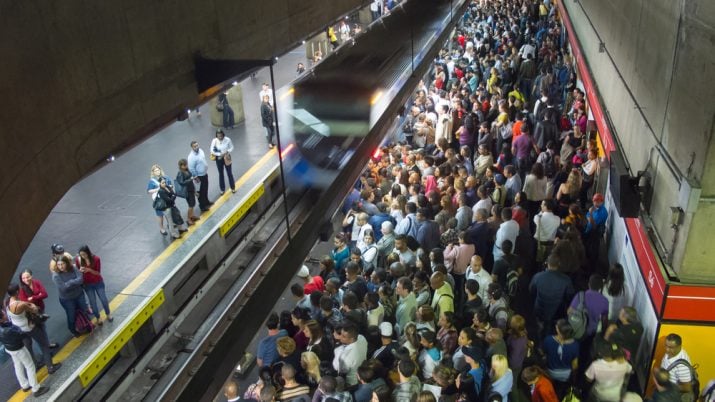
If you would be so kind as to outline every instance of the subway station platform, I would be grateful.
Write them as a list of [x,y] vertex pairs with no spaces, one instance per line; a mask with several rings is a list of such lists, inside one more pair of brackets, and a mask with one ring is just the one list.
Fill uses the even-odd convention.
[[[50,341],[60,344],[53,361],[62,363],[62,367],[49,377],[45,368],[38,370],[38,379],[52,388],[42,399],[51,398],[59,384],[72,377],[98,347],[121,328],[137,307],[152,296],[152,291],[180,260],[188,256],[205,234],[215,229],[238,204],[249,195],[249,191],[277,161],[277,151],[269,150],[261,124],[259,92],[263,82],[270,82],[268,69],[264,69],[241,82],[246,120],[235,127],[223,130],[234,143],[233,172],[236,182],[236,193],[219,194],[217,170],[213,162],[209,161],[209,199],[215,203],[209,211],[201,214],[201,218],[179,241],[160,234],[151,200],[146,191],[150,167],[156,163],[162,166],[167,176],[173,179],[177,172],[177,161],[190,153],[190,141],[197,140],[207,154],[216,129],[211,123],[211,104],[200,106],[201,116],[192,111],[188,120],[173,123],[121,155],[75,185],[54,208],[26,251],[18,267],[15,282],[19,281],[19,273],[29,268],[47,289],[46,312],[51,317],[46,323]],[[74,256],[81,245],[87,244],[102,260],[102,273],[114,320],[96,328],[92,334],[73,338],[66,326],[66,319],[48,269],[52,243],[62,244]],[[6,357],[0,366],[0,400],[23,400],[31,395],[20,390],[15,377],[11,360]],[[306,63],[304,52],[298,49],[281,57],[274,69],[277,89],[294,79],[297,62]],[[177,205],[185,218],[187,205],[183,199],[177,198]]]

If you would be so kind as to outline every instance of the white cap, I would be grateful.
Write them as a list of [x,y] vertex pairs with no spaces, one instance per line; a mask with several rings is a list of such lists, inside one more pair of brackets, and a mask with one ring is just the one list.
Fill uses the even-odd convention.
[[392,337],[393,333],[393,329],[392,325],[388,322],[382,322],[379,326],[380,334],[381,336],[386,337]]
[[298,277],[303,278],[307,278],[309,275],[310,274],[309,269],[307,266],[303,265],[302,266],[298,273],[297,274]]

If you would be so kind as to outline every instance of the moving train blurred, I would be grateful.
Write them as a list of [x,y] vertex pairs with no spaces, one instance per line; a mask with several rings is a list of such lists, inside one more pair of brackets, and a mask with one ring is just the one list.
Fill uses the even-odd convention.
[[408,0],[382,18],[370,24],[363,34],[344,43],[318,65],[278,92],[277,112],[283,150],[282,154],[288,187],[296,188],[327,188],[350,159],[361,142],[379,124],[391,124],[396,120],[384,115],[386,111],[415,72],[414,68],[438,48],[437,43],[453,17],[451,7],[459,10],[465,0],[453,2],[441,0]]

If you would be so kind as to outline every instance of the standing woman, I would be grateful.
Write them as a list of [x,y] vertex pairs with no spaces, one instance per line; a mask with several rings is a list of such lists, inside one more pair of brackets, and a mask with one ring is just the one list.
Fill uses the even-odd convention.
[[[173,239],[179,239],[182,233],[188,231],[184,227],[184,223],[179,214],[174,214],[172,210],[175,208],[175,204],[176,194],[173,189],[168,178],[162,177],[160,180],[160,185],[157,194],[157,198],[154,203],[154,207],[157,212],[161,211],[166,218],[169,230]],[[162,230],[162,234],[166,234],[166,232]]]
[[224,194],[225,190],[224,169],[228,178],[230,188],[232,193],[235,193],[235,183],[232,171],[232,164],[231,153],[234,149],[231,139],[226,137],[222,129],[218,129],[211,144],[211,154],[215,160],[219,176],[219,180],[220,194]]
[[81,273],[77,271],[69,258],[62,256],[57,263],[55,271],[52,274],[52,279],[58,290],[60,303],[66,313],[68,329],[76,337],[82,336],[75,328],[75,320],[77,311],[87,312],[88,308],[82,287],[83,283],[83,277]]
[[109,303],[105,291],[105,287],[101,273],[101,262],[100,258],[92,253],[86,244],[80,248],[77,256],[75,262],[83,277],[84,289],[87,295],[93,313],[96,318],[96,325],[102,325],[103,323],[100,317],[100,311],[97,305],[96,298],[98,297],[101,302],[105,312],[107,321],[112,322],[113,318],[110,313]]
[[31,269],[25,269],[20,275],[20,287],[18,296],[19,300],[29,302],[37,306],[39,310],[39,314],[43,316],[45,309],[44,301],[48,296],[47,292],[43,284],[38,279],[34,279]]
[[48,336],[43,322],[38,319],[40,312],[39,308],[33,303],[19,300],[19,293],[20,287],[16,284],[12,283],[7,288],[8,297],[5,306],[7,317],[13,325],[17,327],[24,333],[23,342],[29,351],[31,356],[35,355],[32,345],[32,340],[38,343],[42,351],[42,360],[48,369],[48,373],[52,374],[60,367],[60,363],[53,365],[52,360],[51,347]]
[[490,385],[488,394],[497,393],[501,395],[503,402],[508,402],[513,385],[513,375],[511,370],[508,365],[508,360],[506,356],[500,354],[496,354],[492,356],[491,362]]
[[[160,187],[161,180],[165,177],[163,169],[157,163],[151,167],[150,175],[150,179],[147,188],[147,192],[151,197],[153,201],[156,201]],[[159,209],[155,208],[154,207],[161,234],[163,235],[167,235],[167,233],[164,229],[164,211],[166,208]],[[170,220],[170,217],[166,218]],[[156,202],[153,204],[156,205]]]
[[179,171],[176,177],[177,191],[176,189],[177,196],[184,198],[188,204],[187,221],[187,225],[193,225],[200,217],[194,215],[193,210],[196,204],[196,192],[194,182],[194,178],[188,168],[188,160],[181,158],[178,163]]
[[624,269],[621,264],[616,263],[609,270],[604,286],[601,291],[608,301],[609,305],[609,314],[608,318],[613,321],[617,320],[620,311],[626,304],[626,293]]

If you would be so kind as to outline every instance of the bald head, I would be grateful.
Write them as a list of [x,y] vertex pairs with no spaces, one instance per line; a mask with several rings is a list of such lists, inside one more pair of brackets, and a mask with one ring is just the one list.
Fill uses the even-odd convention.
[[436,290],[442,287],[444,283],[445,279],[445,275],[441,272],[437,271],[435,272],[434,272],[430,278],[430,284],[433,289]]
[[234,381],[228,381],[224,387],[224,396],[228,399],[230,400],[238,397],[239,395],[239,389],[238,384]]

